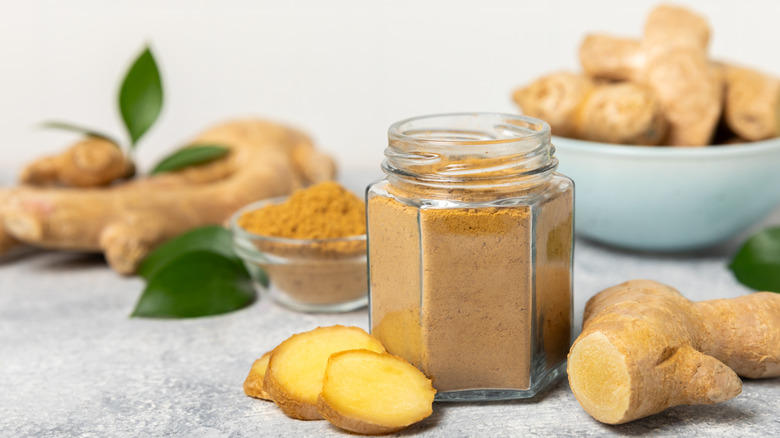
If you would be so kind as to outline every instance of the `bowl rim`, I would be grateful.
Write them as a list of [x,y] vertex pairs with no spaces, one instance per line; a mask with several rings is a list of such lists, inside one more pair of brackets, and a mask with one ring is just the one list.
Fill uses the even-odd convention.
[[770,139],[746,143],[739,143],[726,145],[694,147],[674,147],[642,146],[603,143],[557,136],[553,135],[551,140],[556,149],[567,149],[617,156],[664,157],[680,158],[689,157],[724,157],[750,155],[780,149],[780,137],[775,137]]
[[271,242],[289,245],[307,245],[317,243],[359,242],[368,240],[366,234],[342,237],[338,238],[310,239],[300,239],[265,235],[249,232],[238,224],[238,220],[245,212],[256,210],[270,204],[281,203],[290,197],[287,195],[255,201],[244,206],[234,212],[230,218],[230,227],[235,239],[237,237],[246,240]]

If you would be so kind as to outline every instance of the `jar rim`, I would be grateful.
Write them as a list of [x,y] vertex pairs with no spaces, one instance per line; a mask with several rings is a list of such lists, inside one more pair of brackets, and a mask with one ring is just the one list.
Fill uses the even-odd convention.
[[[462,113],[445,113],[417,116],[401,120],[392,124],[388,129],[388,136],[391,141],[396,140],[415,143],[423,143],[427,146],[473,146],[503,144],[529,140],[549,138],[551,131],[549,124],[542,120],[524,115],[494,112],[464,112]],[[484,122],[486,120],[495,120],[494,129],[500,128],[504,137],[484,139],[473,138],[469,139],[455,139],[451,138],[441,139],[412,134],[408,132],[427,132],[424,130],[412,131],[403,127],[417,122],[453,119],[460,119],[465,117],[473,117]],[[453,128],[452,132],[459,132]],[[458,124],[452,123],[453,127]]]

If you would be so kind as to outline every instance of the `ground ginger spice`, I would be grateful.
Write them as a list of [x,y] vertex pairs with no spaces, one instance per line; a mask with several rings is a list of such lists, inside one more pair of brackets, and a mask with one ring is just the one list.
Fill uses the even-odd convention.
[[[396,124],[390,129],[391,139],[383,168],[389,177],[371,185],[368,192],[368,228],[372,334],[382,342],[389,352],[406,358],[432,379],[440,400],[528,398],[563,375],[571,336],[572,303],[571,278],[573,185],[568,178],[553,173],[557,163],[549,150],[549,131],[544,131],[546,124],[519,116],[477,115],[413,119]],[[505,133],[495,132],[495,127],[515,121],[535,138],[495,144]],[[477,129],[470,131],[471,137],[461,142],[462,130],[446,129],[447,118],[454,123],[470,117],[488,117],[485,125],[469,120],[487,140],[479,140]],[[423,129],[414,124],[433,123],[433,128]],[[442,137],[450,140],[446,147],[440,146]],[[521,136],[526,132],[521,129],[509,134]],[[421,134],[403,134],[406,130]]]
[[334,181],[325,181],[305,189],[294,192],[284,203],[270,204],[260,209],[247,212],[239,218],[239,224],[246,230],[259,235],[300,239],[317,239],[338,238],[365,234],[365,204],[361,199]]
[[244,230],[257,236],[251,240],[260,253],[255,262],[271,280],[269,292],[276,301],[298,310],[313,311],[349,310],[365,303],[367,287],[365,224],[365,205],[363,201],[336,182],[328,181],[294,192],[285,202],[268,204],[259,209],[247,211],[239,217],[237,223]]

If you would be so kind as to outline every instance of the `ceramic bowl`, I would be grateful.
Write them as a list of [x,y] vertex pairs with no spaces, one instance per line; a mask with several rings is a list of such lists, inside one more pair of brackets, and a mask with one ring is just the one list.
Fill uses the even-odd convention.
[[727,241],[757,223],[775,209],[780,202],[780,138],[751,143],[696,148],[647,147],[607,144],[553,137],[559,164],[558,171],[572,178],[575,183],[575,228],[578,235],[603,243],[627,249],[657,251],[681,251],[705,248]]
[[260,235],[248,231],[239,225],[238,220],[245,212],[259,209],[271,203],[280,203],[287,199],[283,197],[252,203],[235,212],[230,221],[234,247],[252,276],[255,286],[261,294],[288,308],[306,312],[345,312],[365,306],[368,300],[367,293],[368,289],[366,247],[366,235],[333,239],[294,239]]

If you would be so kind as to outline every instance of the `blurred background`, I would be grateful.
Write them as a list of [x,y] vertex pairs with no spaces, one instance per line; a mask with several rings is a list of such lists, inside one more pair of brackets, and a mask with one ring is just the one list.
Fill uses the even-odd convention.
[[[658,0],[525,1],[521,0],[441,1],[247,1],[137,0],[3,1],[0,16],[0,56],[2,60],[0,122],[4,145],[0,150],[0,170],[11,172],[37,155],[56,152],[78,136],[74,134],[36,129],[38,122],[55,119],[81,124],[126,138],[116,106],[116,95],[124,72],[146,43],[150,44],[162,70],[166,99],[161,119],[139,144],[138,160],[144,169],[203,129],[219,121],[242,116],[262,116],[298,126],[310,133],[318,144],[335,155],[342,166],[378,168],[386,141],[386,126],[399,119],[429,113],[463,111],[517,111],[510,99],[512,89],[554,69],[578,69],[577,49],[585,33],[596,31],[639,37],[646,15]],[[780,75],[779,1],[734,1],[676,1],[708,17],[712,28],[711,55]]]

